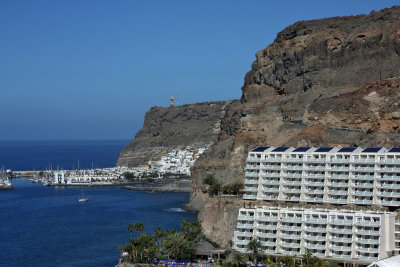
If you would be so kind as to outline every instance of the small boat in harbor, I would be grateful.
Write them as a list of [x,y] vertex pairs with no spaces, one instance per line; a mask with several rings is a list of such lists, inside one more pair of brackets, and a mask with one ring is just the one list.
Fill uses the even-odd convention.
[[81,198],[77,201],[82,202],[87,202],[90,200],[88,198],[84,198],[83,195],[83,187],[82,185],[82,189]]

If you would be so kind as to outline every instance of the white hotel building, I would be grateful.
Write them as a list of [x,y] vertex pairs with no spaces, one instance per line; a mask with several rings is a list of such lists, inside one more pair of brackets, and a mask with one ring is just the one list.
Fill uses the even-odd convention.
[[250,152],[247,161],[244,199],[252,200],[281,201],[316,203],[372,205],[379,205],[391,207],[400,207],[400,148],[394,148],[388,150],[384,148],[355,148],[347,147],[343,148],[323,147],[319,148],[307,147],[300,147],[296,148],[290,147],[258,147]]
[[[400,149],[394,148],[388,150],[384,148],[343,148],[323,147],[319,148],[307,147],[259,147],[249,152],[246,168],[245,192],[244,199],[257,201],[256,205],[263,204],[254,208],[243,208],[239,210],[237,229],[234,234],[234,248],[239,251],[246,252],[248,242],[253,238],[257,238],[261,243],[263,252],[270,255],[303,255],[308,249],[313,255],[326,259],[359,264],[366,264],[398,254],[400,250],[400,224],[396,219],[397,212],[381,211],[366,211],[364,207],[374,205],[382,210],[389,209],[394,210],[400,206]],[[310,204],[333,204],[338,209],[310,208]],[[293,207],[282,208],[286,203],[309,203],[307,208]],[[343,205],[349,206],[353,209],[344,209]],[[358,205],[364,206],[362,210],[357,208]]]

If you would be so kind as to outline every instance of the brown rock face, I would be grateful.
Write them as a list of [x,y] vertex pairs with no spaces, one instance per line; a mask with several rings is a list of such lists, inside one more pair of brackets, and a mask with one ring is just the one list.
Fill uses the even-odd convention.
[[288,27],[279,33],[274,43],[256,54],[256,59],[252,65],[252,70],[246,74],[242,99],[246,101],[253,101],[276,94],[294,94],[316,89],[322,93],[328,93],[341,88],[352,87],[359,87],[366,83],[399,76],[400,72],[400,8],[391,8],[365,15],[298,22]]
[[[216,141],[195,164],[192,170],[195,182],[199,187],[207,174],[213,174],[225,184],[244,178],[244,168],[247,154],[250,149],[260,145],[319,146],[331,145],[336,146],[400,146],[400,7],[395,7],[366,15],[299,22],[288,27],[279,33],[274,43],[257,53],[251,70],[245,75],[241,105],[227,112],[221,121],[221,130]],[[233,233],[226,234],[226,239],[221,238],[223,231],[216,225],[230,225],[226,220],[207,222],[207,209],[211,212],[213,218],[228,218],[224,211],[217,215],[208,207],[222,205],[219,199],[207,199],[203,205],[197,205],[200,211],[199,218],[206,232],[217,241],[225,245]]]
[[215,141],[220,130],[220,121],[226,111],[238,104],[240,101],[221,101],[219,102],[213,102],[193,104],[166,108],[158,107],[151,108],[146,114],[143,128],[136,134],[135,139],[130,142],[121,152],[117,164],[119,166],[125,166],[134,167],[141,164],[145,164],[150,160],[157,160],[162,155],[164,155],[174,149],[179,149],[187,146],[198,147],[208,146]]

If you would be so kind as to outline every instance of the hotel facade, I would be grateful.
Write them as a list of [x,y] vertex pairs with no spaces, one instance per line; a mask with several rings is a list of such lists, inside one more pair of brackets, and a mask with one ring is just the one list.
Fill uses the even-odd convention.
[[[234,235],[234,248],[239,251],[247,252],[247,243],[254,237],[261,241],[263,253],[273,255],[302,255],[308,250],[314,255],[322,258],[355,263],[366,264],[400,253],[400,225],[396,218],[397,212],[393,211],[400,206],[400,149],[373,148],[301,147],[259,147],[249,152],[247,160],[244,199],[266,204],[252,208],[243,208],[239,210],[237,229]],[[309,208],[283,208],[285,203],[291,206],[295,203],[302,203]],[[313,204],[317,206],[329,206],[329,209],[311,208]]]

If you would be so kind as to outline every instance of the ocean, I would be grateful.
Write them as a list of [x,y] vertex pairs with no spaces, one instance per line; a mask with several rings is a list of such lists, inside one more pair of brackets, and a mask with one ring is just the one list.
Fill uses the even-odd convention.
[[[13,179],[14,190],[0,191],[0,216],[3,220],[0,224],[0,266],[115,266],[118,262],[119,256],[118,245],[128,243],[130,234],[127,230],[127,225],[139,221],[145,223],[145,232],[151,233],[158,225],[165,229],[179,229],[181,221],[186,218],[192,221],[196,219],[196,214],[183,211],[181,207],[189,198],[189,193],[153,193],[125,190],[117,186],[99,187],[84,187],[84,195],[89,198],[89,202],[83,203],[78,202],[81,192],[81,187],[48,187],[38,183],[32,183],[26,179]],[[123,144],[116,142],[106,143],[103,150],[99,141],[82,142],[80,146],[73,141],[75,149],[68,144],[61,142],[55,145],[53,140],[50,144],[44,142],[44,148],[37,143],[29,142],[27,149],[23,149],[23,145],[13,144],[21,152],[34,150],[41,151],[42,158],[38,161],[24,155],[20,155],[20,160],[16,162],[4,157],[5,151],[1,151],[1,158],[10,165],[4,164],[6,169],[13,165],[14,170],[25,169],[29,166],[38,166],[48,159],[54,164],[66,165],[72,159],[78,158],[84,162],[97,162],[100,167],[113,167]],[[67,148],[68,154],[63,158],[63,148]],[[107,158],[103,151],[111,151]],[[13,150],[13,159],[19,158]],[[87,151],[82,154],[82,149]],[[0,145],[4,149],[4,143]]]
[[77,169],[79,162],[79,167],[84,169],[93,168],[103,168],[115,166],[121,149],[130,142],[128,140],[54,140],[50,141],[0,141],[0,169],[3,165],[5,169],[20,170],[32,170],[59,169]]

